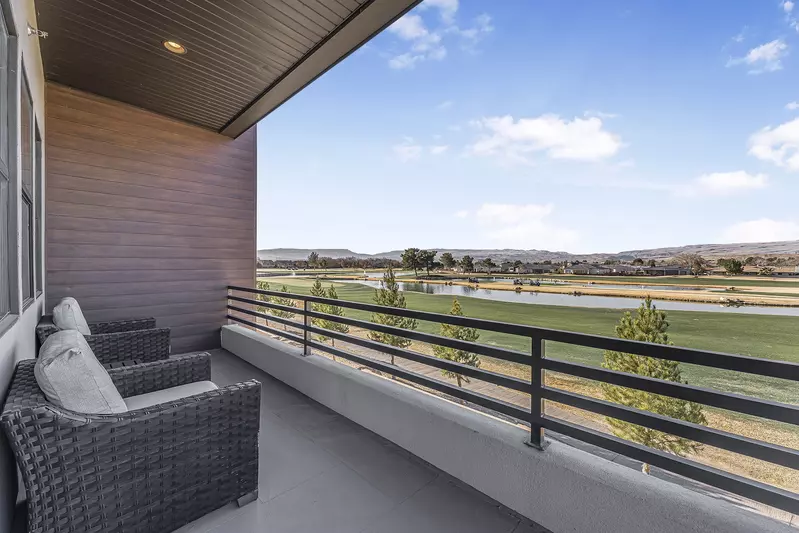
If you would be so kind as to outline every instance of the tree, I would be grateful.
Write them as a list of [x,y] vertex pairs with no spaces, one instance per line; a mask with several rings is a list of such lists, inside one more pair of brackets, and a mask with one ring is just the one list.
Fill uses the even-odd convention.
[[[270,313],[277,317],[288,319],[292,319],[296,314],[290,311],[286,311],[279,309],[270,309]],[[295,307],[295,302],[292,298],[277,297],[273,297],[273,303],[289,307]],[[279,292],[285,293],[289,292],[287,287],[283,285]],[[284,330],[287,330],[287,326],[283,324]]]
[[311,268],[318,268],[319,254],[314,251],[309,254],[307,259],[308,265]]
[[415,270],[414,271],[415,276],[418,276],[418,270],[421,265],[419,256],[420,250],[417,248],[408,248],[402,253],[401,258],[403,268]]
[[420,250],[418,254],[418,258],[420,266],[425,268],[429,277],[430,271],[433,266],[435,261],[435,257],[437,254],[437,250]]
[[[327,320],[324,328],[340,333],[345,334],[349,332],[349,325],[339,322],[331,320]],[[344,311],[341,306],[334,304],[327,305],[326,313],[335,316],[344,317]],[[338,295],[333,285],[330,285],[327,294],[327,298],[334,300],[338,300]],[[335,346],[335,339],[331,338],[332,345]]]
[[648,266],[653,268],[657,266],[656,260],[652,259],[648,261]]
[[[263,280],[257,280],[256,285],[257,289],[261,290],[270,291],[270,286],[268,282]],[[261,301],[267,302],[267,303],[271,301],[271,297],[267,295],[258,294],[256,298]],[[263,306],[258,306],[256,309],[257,312],[266,314],[269,310]],[[268,319],[264,318],[267,326],[269,326]]]
[[[407,306],[405,298],[396,281],[393,269],[389,267],[385,272],[379,289],[375,289],[374,302],[379,305],[397,308],[406,308]],[[415,319],[403,317],[391,314],[373,313],[371,317],[371,321],[378,324],[413,330],[417,329],[418,323]],[[368,335],[371,340],[397,347],[406,348],[413,342],[408,338],[375,331],[370,331]],[[394,365],[394,355],[391,355],[391,364]]]
[[737,259],[729,259],[724,261],[723,267],[728,275],[735,275],[742,274],[744,270],[743,265],[741,261]]
[[483,258],[480,262],[489,274],[491,270],[497,266],[490,257]]
[[644,265],[644,260],[641,258],[636,258],[632,261],[632,265],[636,266],[640,266]]
[[[707,422],[701,405],[683,400],[619,386],[603,383],[602,388],[606,399],[622,405],[697,424],[706,424]],[[615,330],[617,337],[624,339],[671,345],[666,331],[669,326],[665,312],[658,310],[653,304],[651,298],[647,296],[634,317],[629,311],[625,312]],[[647,377],[686,384],[682,379],[679,363],[662,359],[612,351],[605,351],[602,365],[605,369],[635,374]],[[609,417],[607,421],[615,435],[653,448],[673,453],[680,456],[697,451],[700,445],[689,440]],[[642,470],[649,473],[649,465],[645,463]]]
[[[325,329],[345,334],[349,332],[349,325],[332,320],[315,317],[311,319],[312,325],[322,329]],[[332,284],[326,292],[322,286],[321,281],[317,277],[310,291],[313,296],[336,300],[339,298]],[[341,306],[333,304],[312,303],[312,307],[314,311],[335,316],[344,316],[344,312]],[[335,339],[324,335],[319,334],[319,339],[323,342],[330,339],[333,346],[335,346]]]
[[[475,367],[480,367],[480,360],[477,354],[449,347],[434,345],[433,350],[435,355],[440,358],[459,363]],[[444,324],[442,323],[440,328],[442,336],[469,342],[476,342],[480,335],[477,329],[463,326]],[[456,379],[459,387],[462,387],[463,382],[467,383],[471,382],[468,377],[458,373],[446,370],[442,370],[442,374],[447,377]],[[462,309],[457,298],[453,298],[452,308],[449,314],[456,316],[463,316]]]
[[521,260],[517,260],[513,262],[513,265],[514,271],[518,273],[519,271],[523,266],[523,262]]
[[761,276],[772,276],[774,273],[774,268],[769,266],[764,266],[759,269],[758,275]]
[[685,253],[677,256],[676,259],[678,263],[691,271],[694,276],[698,276],[704,274],[707,270],[707,261],[698,254],[692,253]]
[[460,263],[461,267],[464,272],[474,272],[474,261],[472,257],[468,255],[466,255],[461,258]]
[[451,270],[456,264],[456,262],[453,256],[450,252],[443,252],[440,258],[442,264],[445,269]]

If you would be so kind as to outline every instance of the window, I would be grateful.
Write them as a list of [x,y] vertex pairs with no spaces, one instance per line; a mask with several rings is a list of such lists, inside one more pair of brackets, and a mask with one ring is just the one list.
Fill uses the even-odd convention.
[[9,168],[9,136],[11,115],[9,111],[9,50],[10,38],[1,5],[0,8],[0,319],[11,313],[11,258],[15,256],[10,247],[10,231],[14,226],[11,222],[10,195],[11,191]]
[[44,212],[43,197],[43,160],[42,141],[38,121],[36,121],[35,130],[35,194],[36,202],[34,207],[35,217],[35,248],[36,252],[35,261],[35,287],[37,296],[42,293],[44,285],[43,266],[44,251],[41,216]]
[[20,102],[20,134],[21,158],[21,249],[22,253],[21,262],[21,285],[23,302],[27,302],[34,297],[34,274],[33,267],[35,262],[33,220],[34,213],[33,192],[34,152],[33,109],[32,101],[27,81],[23,74],[21,81]]

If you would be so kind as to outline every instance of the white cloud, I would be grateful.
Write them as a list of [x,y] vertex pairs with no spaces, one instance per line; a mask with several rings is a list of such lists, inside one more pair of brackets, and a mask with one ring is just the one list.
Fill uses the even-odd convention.
[[577,117],[570,121],[551,114],[531,118],[521,118],[517,120],[510,116],[484,118],[474,122],[484,133],[469,149],[472,154],[480,156],[494,156],[510,162],[530,162],[529,156],[535,152],[545,152],[550,158],[589,161],[594,161],[608,158],[616,154],[623,145],[619,136],[605,130],[601,119],[594,117],[585,119]]
[[726,66],[729,67],[745,64],[752,67],[748,72],[751,74],[758,74],[766,72],[774,72],[782,69],[782,64],[781,60],[788,52],[788,46],[782,39],[778,39],[761,45],[750,50],[746,56],[738,58],[730,58]]
[[701,175],[688,185],[675,188],[675,193],[682,196],[704,197],[709,196],[727,196],[748,191],[762,189],[768,186],[768,177],[764,174],[750,174],[744,171],[735,171],[733,172],[720,172]]
[[795,101],[794,101],[787,104],[786,103],[785,109],[793,111],[799,109],[799,102]]
[[436,109],[441,110],[446,110],[451,108],[454,104],[455,103],[451,100],[447,100],[440,103],[436,106]]
[[799,117],[773,128],[766,127],[751,135],[749,139],[749,154],[759,159],[770,162],[793,171],[799,171]]
[[723,233],[722,237],[725,242],[767,242],[793,240],[799,239],[799,223],[792,221],[781,221],[765,218],[742,222],[729,226]]
[[594,110],[587,110],[583,113],[585,117],[596,117],[602,119],[611,119],[619,117],[619,115],[615,113],[610,113]]
[[459,210],[453,215],[457,218],[459,218],[463,219],[468,217],[469,215],[469,211],[467,210]]
[[435,155],[439,155],[442,154],[448,150],[449,146],[447,145],[434,145],[429,148],[431,154]]
[[782,4],[783,10],[787,13],[791,13],[794,7],[794,2],[793,2],[789,0],[785,0]]
[[438,11],[439,23],[429,26],[430,19],[425,20],[416,11],[405,15],[393,23],[388,29],[400,39],[409,43],[410,49],[394,56],[389,59],[389,66],[394,69],[411,69],[423,61],[440,61],[447,57],[448,51],[444,43],[444,36],[460,36],[464,48],[471,49],[480,38],[494,29],[491,23],[491,17],[486,14],[481,14],[475,18],[471,27],[462,30],[456,23],[456,17],[459,7],[459,0],[427,0],[418,6],[418,12],[434,9]]
[[410,69],[414,68],[417,62],[424,60],[424,56],[420,55],[413,55],[409,53],[405,53],[394,57],[389,60],[389,66],[393,69]]
[[481,206],[476,213],[477,222],[485,236],[500,246],[527,249],[535,248],[540,249],[560,250],[573,247],[579,238],[578,233],[572,229],[564,228],[550,222],[548,218],[554,211],[554,206],[550,204],[496,204],[486,203]]
[[410,137],[405,137],[402,143],[392,146],[392,150],[397,158],[404,162],[418,160],[421,156],[423,152],[423,147],[417,143]]
[[459,7],[459,0],[425,0],[419,7],[419,9],[424,10],[430,8],[438,8],[441,20],[446,24],[453,24]]

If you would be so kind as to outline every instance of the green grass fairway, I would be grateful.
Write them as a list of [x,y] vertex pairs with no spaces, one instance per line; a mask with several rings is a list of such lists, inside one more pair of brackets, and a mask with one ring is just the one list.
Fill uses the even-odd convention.
[[[799,363],[799,317],[711,312],[668,311],[670,337],[675,345],[707,350],[789,361]],[[612,336],[622,312],[617,309],[602,309],[501,302],[462,296],[460,300],[465,314],[472,317],[601,335]],[[684,364],[684,378],[692,384],[789,403],[799,403],[799,395],[794,382]],[[598,365],[602,359],[602,350],[547,342],[547,357]],[[449,296],[404,292],[409,308],[448,314],[451,304]],[[495,332],[482,331],[480,342],[520,350],[530,350],[529,339]],[[374,289],[356,284],[334,283],[340,299],[373,304]],[[273,290],[285,283],[291,292],[307,295],[313,280],[306,278],[269,278]],[[439,333],[439,324],[421,322],[418,327],[421,331]],[[347,316],[368,320],[369,313],[345,309]],[[330,281],[323,281],[326,288]]]

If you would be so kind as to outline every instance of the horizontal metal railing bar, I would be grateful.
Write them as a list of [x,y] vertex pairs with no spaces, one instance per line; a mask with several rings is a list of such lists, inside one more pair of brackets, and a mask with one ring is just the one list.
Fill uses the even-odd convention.
[[296,314],[303,315],[305,314],[303,307],[295,307],[252,299],[251,299],[228,295],[226,299],[235,301],[272,309],[279,310]]
[[528,366],[530,365],[530,354],[451,338],[422,332],[384,325],[352,318],[332,315],[315,311],[309,311],[307,316],[330,320],[369,330],[407,338],[419,341],[448,347],[475,353],[498,359],[517,363]]
[[545,428],[652,465],[695,480],[795,514],[799,514],[799,496],[788,491],[726,472],[686,459],[608,435],[558,419],[544,416],[543,423]]
[[774,360],[715,352],[658,344],[559,330],[444,314],[381,306],[356,302],[248,288],[230,285],[227,289],[275,296],[286,297],[378,313],[389,314],[433,322],[451,324],[516,335],[540,338],[545,340],[593,348],[629,353],[711,367],[791,380],[799,382],[799,363]]
[[242,318],[233,315],[227,314],[227,319],[236,321],[259,330],[271,333],[275,335],[283,337],[300,344],[303,344],[303,337],[281,330],[246,320]]
[[314,341],[307,344],[311,347],[331,354],[412,382],[417,384],[470,402],[517,419],[525,421],[529,418],[529,412],[515,405],[499,400],[419,374],[403,368],[378,361]]
[[640,410],[562,390],[544,387],[542,395],[545,399],[621,420],[733,452],[745,455],[790,468],[799,469],[799,451],[773,444],[737,435],[705,426],[677,420],[647,411]]
[[681,383],[667,381],[621,372],[553,359],[543,359],[543,365],[545,369],[569,375],[590,379],[601,382],[632,388],[671,397],[778,421],[799,425],[799,406],[754,398]]
[[292,320],[287,318],[279,317],[273,315],[245,309],[232,305],[228,305],[227,308],[230,311],[235,311],[269,321],[272,321],[303,330],[305,327],[304,323]]
[[409,350],[350,335],[313,326],[308,328],[309,332],[325,336],[406,359],[444,370],[478,379],[504,387],[527,393],[530,393],[531,383],[527,381],[463,364],[423,354]]

